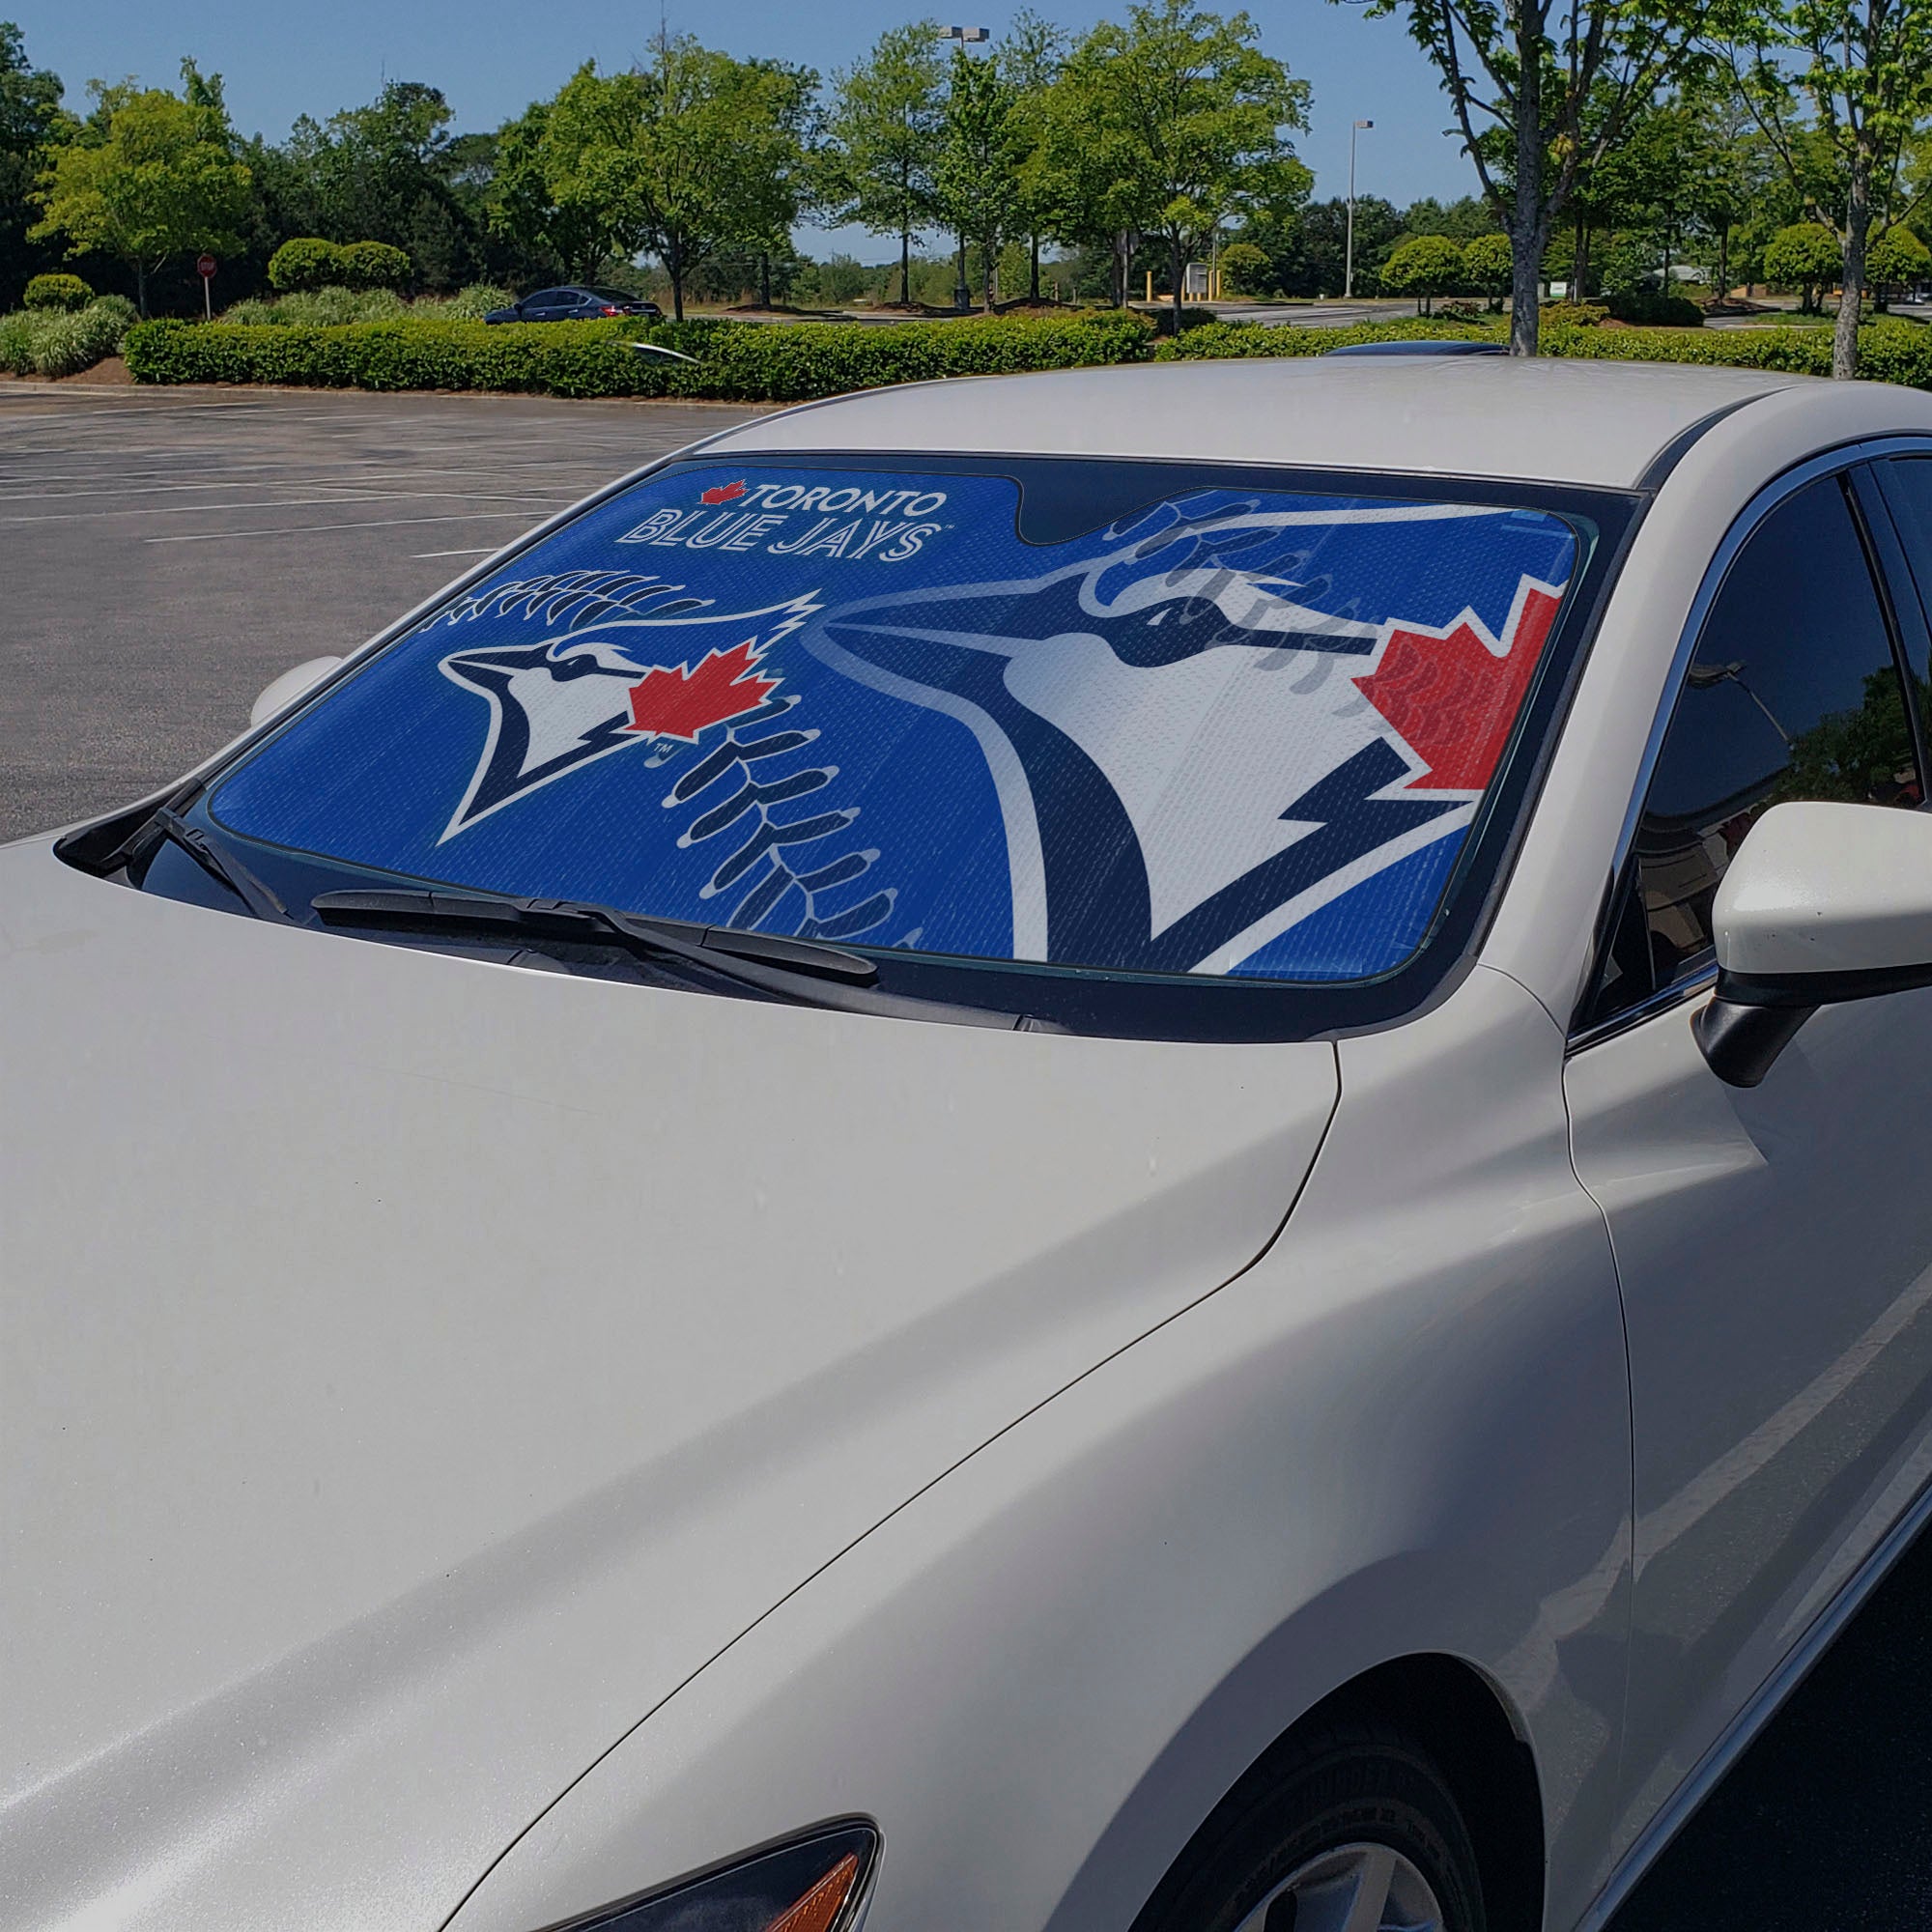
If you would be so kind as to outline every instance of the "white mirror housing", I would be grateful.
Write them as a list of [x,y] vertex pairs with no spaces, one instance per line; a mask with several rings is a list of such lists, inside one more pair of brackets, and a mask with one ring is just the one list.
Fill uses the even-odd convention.
[[1754,1086],[1817,1007],[1932,983],[1932,815],[1891,808],[1829,802],[1790,802],[1774,807],[1751,828],[1727,869],[1714,901],[1713,927],[1719,974],[1716,998],[1696,1018],[1697,1037],[1714,1070],[1733,1085]]
[[254,700],[249,717],[250,729],[258,726],[286,708],[344,661],[339,655],[319,657],[305,662],[281,674],[269,684]]

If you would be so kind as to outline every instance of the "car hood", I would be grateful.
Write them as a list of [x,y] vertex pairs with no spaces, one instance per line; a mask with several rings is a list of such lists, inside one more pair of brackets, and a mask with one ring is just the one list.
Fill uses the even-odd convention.
[[1332,1048],[1122,1042],[858,1017],[522,970],[248,921],[105,885],[31,844],[0,850],[0,1469],[4,1469],[0,1769],[0,1925],[381,1932],[439,1926],[504,1844],[631,1725],[838,1551],[1030,1407],[1246,1266],[1275,1236],[1337,1098]]

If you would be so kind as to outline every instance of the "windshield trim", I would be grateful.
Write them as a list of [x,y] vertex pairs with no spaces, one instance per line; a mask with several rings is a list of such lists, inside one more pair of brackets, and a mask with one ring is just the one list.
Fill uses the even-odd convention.
[[[1463,977],[1493,916],[1608,593],[1648,500],[1647,494],[1482,478],[1176,460],[830,450],[727,452],[732,465],[760,469],[841,469],[1009,475],[1025,497],[1025,473],[1052,464],[1131,473],[1149,499],[1213,480],[1230,486],[1436,502],[1475,501],[1538,510],[1566,520],[1577,529],[1581,552],[1557,621],[1503,758],[1454,866],[1427,932],[1408,957],[1378,977],[1346,980],[1289,980],[1117,971],[849,947],[878,963],[881,987],[913,1000],[1017,1010],[1067,1031],[1115,1037],[1230,1041],[1308,1039],[1383,1028],[1435,1005]],[[200,809],[220,781],[377,656],[420,627],[475,583],[639,481],[714,466],[725,454],[707,441],[629,474],[490,557],[373,639],[296,705],[196,775]],[[207,822],[257,855],[281,855],[311,867],[328,856],[283,848],[226,827],[209,811]],[[344,878],[421,884],[417,876],[343,863]]]

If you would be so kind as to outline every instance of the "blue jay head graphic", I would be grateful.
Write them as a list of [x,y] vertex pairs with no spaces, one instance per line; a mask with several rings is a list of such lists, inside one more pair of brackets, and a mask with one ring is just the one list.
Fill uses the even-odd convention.
[[1330,531],[1473,514],[1434,505],[1278,511],[1217,497],[1172,504],[1104,534],[1098,554],[1024,578],[907,590],[839,605],[804,634],[804,647],[850,678],[956,720],[978,737],[1000,798],[1012,871],[1015,956],[1182,971],[1230,962],[1272,937],[1267,928],[1378,849],[1395,855],[1468,823],[1467,800],[1394,797],[1422,768],[1354,683],[1387,632],[1381,610],[1336,609],[1337,587],[1318,565]]
[[444,656],[438,667],[445,678],[481,697],[490,707],[485,742],[470,782],[441,837],[445,841],[492,813],[594,760],[636,747],[678,739],[696,743],[701,726],[756,714],[781,680],[758,669],[762,655],[817,608],[808,595],[756,610],[724,610],[662,580],[620,573],[579,571],[494,585],[453,606],[444,621],[455,627],[484,616],[520,617],[543,633],[529,641],[484,643]]

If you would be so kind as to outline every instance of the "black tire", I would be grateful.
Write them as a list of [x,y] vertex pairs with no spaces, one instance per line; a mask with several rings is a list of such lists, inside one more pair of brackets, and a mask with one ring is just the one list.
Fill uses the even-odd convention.
[[[1345,1721],[1321,1726],[1292,1740],[1218,1806],[1133,1923],[1132,1932],[1231,1932],[1292,1873],[1327,1850],[1362,1841],[1389,1846],[1416,1866],[1441,1907],[1443,1932],[1487,1932],[1479,1863],[1455,1797],[1428,1754],[1392,1726],[1371,1721]],[[1286,1932],[1293,1923],[1293,1908],[1270,1914],[1266,1932]]]

